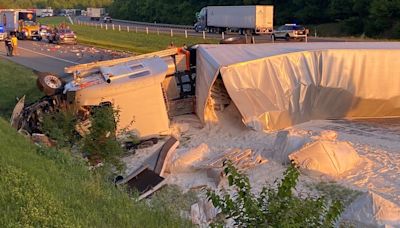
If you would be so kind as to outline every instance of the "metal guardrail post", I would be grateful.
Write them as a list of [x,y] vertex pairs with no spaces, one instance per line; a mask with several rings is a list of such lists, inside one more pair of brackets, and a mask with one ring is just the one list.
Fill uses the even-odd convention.
[[245,34],[246,45],[248,42],[248,36],[249,35]]
[[137,33],[138,32],[138,28],[136,26],[135,28],[135,32]]
[[119,31],[121,31],[121,25],[119,25]]
[[109,25],[105,24],[105,29],[108,30],[108,26]]
[[188,34],[186,28],[185,31],[185,38],[188,38]]
[[116,25],[112,24],[112,30],[115,30],[115,26]]
[[146,29],[146,34],[149,34],[149,30],[147,26]]
[[254,36],[252,36],[252,44],[256,44]]
[[104,24],[100,23],[101,29],[103,29],[103,25]]
[[170,33],[171,37],[173,37],[173,30],[172,28]]
[[203,39],[205,39],[206,38],[205,33],[205,31],[203,31]]
[[[222,35],[222,39],[225,39],[225,35],[223,31],[221,34]],[[247,40],[246,41],[247,43]]]
[[130,30],[129,26],[127,26],[127,32],[131,31]]
[[160,35],[159,28],[157,28],[157,35]]

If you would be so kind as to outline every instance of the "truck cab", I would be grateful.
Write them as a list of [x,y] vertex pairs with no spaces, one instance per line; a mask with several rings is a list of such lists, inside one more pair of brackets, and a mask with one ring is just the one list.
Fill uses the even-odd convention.
[[196,32],[205,31],[207,26],[207,8],[205,7],[203,8],[202,8],[200,12],[196,13],[197,22],[195,23],[194,28]]
[[0,25],[4,25],[5,32],[15,33],[18,39],[32,39],[41,40],[41,37],[39,33],[40,28],[36,20],[36,13],[30,10],[0,10]]

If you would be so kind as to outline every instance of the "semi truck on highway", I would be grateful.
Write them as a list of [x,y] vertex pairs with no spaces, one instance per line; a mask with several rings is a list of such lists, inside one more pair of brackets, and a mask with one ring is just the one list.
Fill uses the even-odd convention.
[[47,9],[35,9],[36,15],[38,17],[52,17],[53,15],[53,9],[49,8],[45,8]]
[[99,21],[104,15],[105,17],[105,9],[103,8],[87,8],[87,16],[90,17],[90,20],[95,20]]
[[39,33],[39,26],[36,20],[36,14],[33,10],[15,9],[4,9],[0,11],[0,23],[4,28],[6,32],[11,33],[15,33],[18,39],[32,39],[41,40],[41,37]]
[[200,12],[197,15],[197,22],[194,26],[195,31],[221,32],[230,31],[237,31],[243,34],[271,34],[273,31],[273,5],[250,5],[248,6],[209,6],[202,8]]

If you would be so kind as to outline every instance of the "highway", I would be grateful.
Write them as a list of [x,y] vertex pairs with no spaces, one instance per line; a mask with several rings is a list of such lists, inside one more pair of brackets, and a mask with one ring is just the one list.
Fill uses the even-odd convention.
[[[29,41],[25,40],[23,41],[19,41],[19,52],[17,56],[7,58],[4,45],[0,45],[0,56],[7,59],[30,68],[37,71],[44,72],[52,72],[61,76],[65,75],[64,68],[68,66],[79,64],[124,57],[130,54],[82,45],[62,45],[48,44],[45,40],[39,41]],[[354,41],[356,40],[351,40],[332,38],[314,38],[310,37],[308,41],[311,42],[326,42],[349,41]],[[272,42],[269,36],[255,36],[256,43],[268,43]],[[170,28],[162,27],[153,27],[150,29],[159,29],[160,33],[163,32],[168,33]],[[118,25],[122,25],[127,26],[127,23],[123,22],[115,22],[114,27],[118,27]],[[237,34],[227,34],[226,37],[237,36]],[[181,28],[177,28],[177,31],[185,31]],[[206,34],[209,35],[220,36],[220,34]],[[193,31],[188,34],[199,34]],[[146,25],[137,25],[143,27],[145,30]],[[78,17],[82,19],[90,21],[86,18]],[[248,37],[250,43],[251,37]],[[288,42],[286,41],[277,41],[280,42]]]
[[31,41],[25,40],[18,42],[18,51],[17,56],[10,57],[6,57],[5,46],[0,44],[0,56],[7,59],[37,71],[44,72],[52,72],[62,76],[64,75],[64,67],[85,63],[124,57],[128,54],[119,52],[86,46],[80,45],[61,45],[49,44],[44,41]]

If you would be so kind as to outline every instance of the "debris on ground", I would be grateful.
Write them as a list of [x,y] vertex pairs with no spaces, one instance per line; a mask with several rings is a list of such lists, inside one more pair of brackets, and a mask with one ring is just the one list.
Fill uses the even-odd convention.
[[308,144],[298,151],[293,153],[289,155],[290,160],[294,162],[302,171],[307,171],[314,172],[331,176],[336,177],[346,172],[356,168],[361,161],[361,159],[351,144],[347,142],[335,141],[322,140],[318,140],[309,144]]
[[48,146],[46,147],[51,147],[56,145],[56,143],[55,141],[51,139],[47,136],[45,134],[33,133],[31,136],[31,140],[35,143],[41,145]]
[[219,210],[214,207],[212,203],[209,200],[205,199],[200,199],[197,203],[192,205],[191,208],[191,215],[192,223],[198,225],[200,225],[207,224],[206,228],[210,222],[216,217],[219,212]]
[[[144,162],[140,168],[136,170],[126,177],[116,182],[117,185],[127,185],[130,190],[136,189],[140,193],[139,200],[145,198],[166,184],[165,178],[168,176],[165,172],[167,163],[168,163],[179,144],[179,142],[175,137],[170,137],[159,150],[154,153]],[[151,140],[147,141],[151,143]]]
[[361,195],[343,212],[342,219],[349,221],[356,227],[372,227],[377,225],[384,227],[400,227],[400,206],[394,203],[389,201],[383,197],[376,193],[369,191]]

